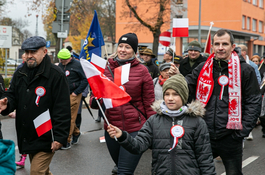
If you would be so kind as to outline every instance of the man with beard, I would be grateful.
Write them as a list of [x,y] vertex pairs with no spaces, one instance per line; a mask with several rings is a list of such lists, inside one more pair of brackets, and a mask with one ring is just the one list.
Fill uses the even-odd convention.
[[[49,57],[47,54],[46,41],[43,37],[35,36],[25,40],[22,45],[22,50],[25,50],[26,60],[23,66],[15,72],[9,89],[4,93],[0,102],[0,113],[3,115],[7,115],[16,109],[16,126],[18,145],[20,154],[29,154],[30,161],[31,165],[30,172],[31,175],[52,174],[49,170],[49,165],[56,150],[65,145],[69,133],[71,113],[70,112],[70,104],[69,91],[66,78],[64,74],[59,67],[52,65]],[[38,126],[49,123],[53,130],[43,130],[40,134]]]

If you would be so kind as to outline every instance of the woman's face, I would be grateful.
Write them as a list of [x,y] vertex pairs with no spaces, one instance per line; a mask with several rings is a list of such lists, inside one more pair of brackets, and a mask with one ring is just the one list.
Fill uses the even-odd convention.
[[180,109],[183,106],[181,97],[180,96],[175,90],[171,89],[167,89],[164,94],[164,100],[166,105],[168,109],[172,110],[176,110]]
[[259,59],[257,58],[253,58],[252,61],[257,65],[259,65]]
[[162,78],[166,79],[170,77],[169,76],[168,73],[169,69],[170,68],[165,69],[162,71],[160,71],[160,73],[162,77]]
[[129,44],[124,43],[120,43],[118,46],[117,50],[118,58],[124,60],[126,60],[132,57],[133,57],[134,53],[133,49],[132,48]]

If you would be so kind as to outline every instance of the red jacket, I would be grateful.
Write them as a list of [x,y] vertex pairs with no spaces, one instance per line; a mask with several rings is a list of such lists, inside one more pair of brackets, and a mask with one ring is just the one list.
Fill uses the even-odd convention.
[[[151,105],[155,99],[153,82],[148,70],[145,66],[141,64],[135,59],[127,63],[131,63],[131,66],[129,76],[129,82],[125,83],[124,86],[126,91],[132,98],[131,102],[148,117],[156,113],[152,110]],[[145,117],[133,107],[130,103],[127,103],[119,107],[111,108],[106,110],[106,116],[111,124],[121,129],[130,133],[140,130],[143,125],[146,121]],[[109,63],[108,65],[111,69],[113,73],[115,68],[119,67],[118,62],[113,60],[114,59],[109,59]],[[107,66],[104,73],[110,80],[114,81],[112,76]],[[107,125],[105,121],[104,127],[105,131],[107,129]]]

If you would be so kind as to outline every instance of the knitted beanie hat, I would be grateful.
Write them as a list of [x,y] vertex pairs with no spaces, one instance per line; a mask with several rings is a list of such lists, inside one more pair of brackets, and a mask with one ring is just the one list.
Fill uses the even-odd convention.
[[71,56],[71,54],[69,50],[65,48],[61,49],[57,55],[58,58],[61,59],[69,59]]
[[171,77],[167,80],[165,82],[163,85],[162,89],[163,91],[163,98],[167,89],[172,89],[176,91],[180,96],[182,100],[183,104],[183,105],[187,103],[189,95],[189,91],[187,83],[183,75],[181,74],[177,74]]
[[134,33],[128,33],[123,35],[122,35],[119,40],[118,45],[121,43],[125,43],[130,45],[134,51],[135,54],[137,51],[138,43],[138,39],[136,34]]
[[201,46],[199,42],[195,40],[191,42],[188,44],[188,50],[193,50],[201,52],[202,47]]

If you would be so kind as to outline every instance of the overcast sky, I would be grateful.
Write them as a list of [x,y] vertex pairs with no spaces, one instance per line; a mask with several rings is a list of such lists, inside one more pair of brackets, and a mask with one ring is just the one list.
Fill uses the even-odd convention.
[[[22,30],[27,29],[33,34],[33,36],[35,35],[36,27],[36,12],[32,12],[32,14],[31,16],[27,16],[27,7],[28,5],[21,1],[31,1],[29,0],[15,0],[16,3],[6,5],[7,11],[8,11],[6,15],[5,16],[13,19],[17,19],[28,20],[29,22],[29,23],[28,27],[23,28]],[[46,38],[46,33],[44,32],[42,20],[41,18],[42,14],[37,14],[39,15],[38,20],[38,35],[43,37]]]

